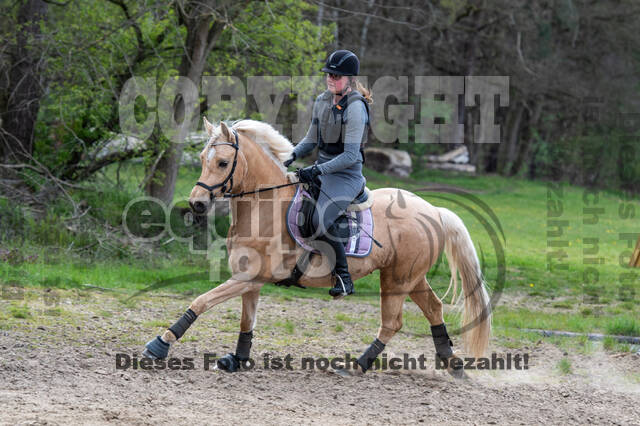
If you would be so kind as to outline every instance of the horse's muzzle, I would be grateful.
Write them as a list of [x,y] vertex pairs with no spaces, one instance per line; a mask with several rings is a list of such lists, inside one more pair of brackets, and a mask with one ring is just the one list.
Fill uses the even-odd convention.
[[198,200],[192,202],[190,200],[189,204],[192,211],[197,215],[202,215],[206,213],[208,209],[208,204],[202,201]]

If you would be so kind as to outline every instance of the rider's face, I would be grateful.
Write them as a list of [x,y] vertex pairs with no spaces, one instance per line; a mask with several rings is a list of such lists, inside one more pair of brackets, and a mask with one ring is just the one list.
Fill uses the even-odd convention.
[[348,76],[343,76],[331,74],[327,74],[326,77],[327,86],[328,90],[335,94],[341,93],[348,85],[349,80]]

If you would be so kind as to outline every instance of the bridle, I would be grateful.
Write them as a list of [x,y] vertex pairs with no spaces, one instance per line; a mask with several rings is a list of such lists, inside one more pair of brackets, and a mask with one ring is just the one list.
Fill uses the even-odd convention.
[[[212,144],[211,146],[226,145],[232,146],[235,150],[233,163],[230,171],[226,178],[220,183],[210,186],[200,181],[196,182],[196,186],[201,186],[209,192],[210,200],[214,199],[213,191],[218,188],[222,187],[222,198],[233,198],[279,188],[289,186],[300,184],[302,182],[295,182],[269,187],[247,192],[241,192],[233,195],[231,192],[233,188],[233,177],[236,168],[239,149],[239,142],[237,130],[231,129],[234,135],[235,143],[227,142],[221,142]],[[229,188],[226,187],[227,182],[230,182]]]
[[[239,149],[239,142],[238,135],[236,131],[232,129],[235,139],[235,143],[227,142],[221,142],[212,144],[211,146],[228,145],[232,146],[235,150],[233,164],[229,173],[225,179],[220,183],[210,186],[202,182],[198,181],[195,186],[201,186],[209,192],[211,201],[214,197],[213,192],[216,188],[222,187],[222,191],[223,197],[232,196],[230,193],[233,187],[233,176],[236,168]],[[231,182],[228,191],[226,186],[227,182]]]

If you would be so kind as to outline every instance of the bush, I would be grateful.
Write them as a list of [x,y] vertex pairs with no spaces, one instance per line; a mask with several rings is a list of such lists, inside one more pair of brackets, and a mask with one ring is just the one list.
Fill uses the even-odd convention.
[[21,208],[6,198],[0,198],[0,241],[8,241],[14,238],[20,237],[23,235],[25,222],[25,217]]

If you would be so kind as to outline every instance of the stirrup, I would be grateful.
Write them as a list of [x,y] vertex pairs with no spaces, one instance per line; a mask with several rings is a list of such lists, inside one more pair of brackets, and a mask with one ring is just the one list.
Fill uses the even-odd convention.
[[[336,300],[346,296],[355,293],[353,284],[350,292],[347,291],[346,287],[342,278],[339,274],[335,273],[336,278],[336,285],[329,290],[329,294]],[[342,291],[343,292],[339,293],[334,294],[334,290]],[[340,287],[337,285],[338,283],[338,279],[340,283]]]

